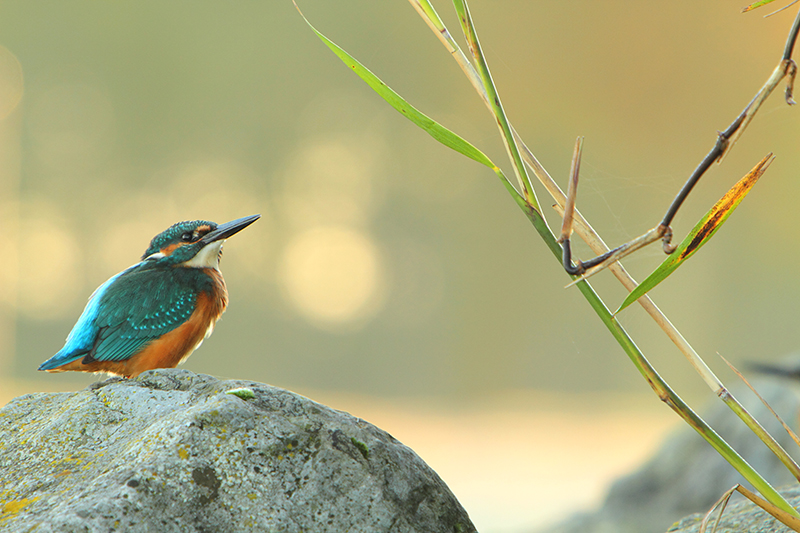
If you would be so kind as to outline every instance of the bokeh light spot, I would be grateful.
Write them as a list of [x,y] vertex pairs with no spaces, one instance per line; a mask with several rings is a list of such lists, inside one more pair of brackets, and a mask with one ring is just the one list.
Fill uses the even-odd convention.
[[380,183],[373,179],[379,171],[380,160],[384,147],[378,138],[342,137],[334,139],[326,139],[310,143],[291,158],[285,176],[285,188],[283,202],[288,220],[298,229],[306,229],[321,224],[362,225],[368,222],[380,205],[382,195]]
[[286,298],[303,316],[319,327],[326,329],[357,326],[364,323],[381,308],[385,289],[385,276],[377,247],[369,237],[362,233],[345,227],[325,226],[312,229],[299,235],[287,246],[279,267],[278,276]]
[[107,90],[98,84],[62,82],[36,93],[31,92],[28,116],[28,127],[38,159],[51,173],[62,173],[68,170],[77,171],[93,167],[108,150],[114,138],[115,128],[114,108]]
[[78,267],[80,259],[78,243],[73,234],[62,226],[55,223],[52,218],[42,217],[24,221],[23,237],[19,242],[20,257],[18,309],[32,318],[41,319],[59,318],[72,308],[79,291],[83,288],[83,277],[79,274]]
[[6,48],[0,45],[0,120],[4,119],[17,107],[23,96],[23,72],[21,64],[14,55]]

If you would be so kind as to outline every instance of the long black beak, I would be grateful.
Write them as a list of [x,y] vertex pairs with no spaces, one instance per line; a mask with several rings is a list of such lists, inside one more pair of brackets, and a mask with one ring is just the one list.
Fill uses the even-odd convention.
[[237,233],[251,224],[260,218],[261,214],[257,214],[237,219],[223,224],[218,225],[216,229],[203,236],[201,240],[205,245],[220,240],[225,239]]

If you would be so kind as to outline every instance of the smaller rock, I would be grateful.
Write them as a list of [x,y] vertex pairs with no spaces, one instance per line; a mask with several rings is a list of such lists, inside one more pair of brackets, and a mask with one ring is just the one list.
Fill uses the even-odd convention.
[[[715,532],[720,533],[790,533],[792,530],[774,518],[768,513],[748,500],[727,505]],[[699,533],[702,521],[706,513],[699,513],[683,518],[669,529],[667,533]],[[793,507],[798,508],[800,504],[800,487],[795,487],[782,492],[782,494]],[[710,518],[707,531],[711,531],[718,515],[718,509]]]
[[[663,533],[672,523],[689,514],[707,512],[724,493],[738,483],[746,484],[741,475],[692,429],[684,425],[666,440],[656,454],[636,471],[613,482],[601,507],[596,511],[576,514],[563,522],[544,530],[539,533]],[[777,487],[791,483],[794,478],[780,462],[728,407],[716,398],[700,415],[763,476]],[[753,383],[756,388],[782,418],[797,432],[797,423],[800,418],[800,398],[794,385],[786,380],[762,379]],[[735,395],[749,411],[797,461],[797,447],[771,413],[743,385],[734,390]],[[730,503],[739,501],[744,498],[736,493]]]

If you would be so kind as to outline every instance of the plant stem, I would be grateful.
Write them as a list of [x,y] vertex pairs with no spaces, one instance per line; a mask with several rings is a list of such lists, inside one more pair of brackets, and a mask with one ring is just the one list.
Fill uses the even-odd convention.
[[[685,403],[658,374],[586,280],[577,283],[581,292],[623,349],[651,386],[658,396],[702,436],[773,504],[800,518],[800,514],[756,471]],[[506,148],[521,184],[527,205],[523,206],[520,199],[515,198],[551,251],[561,261],[562,249],[539,210],[538,203],[530,200],[535,197],[516,141],[515,134],[506,116],[493,81],[465,0],[452,0],[479,73],[484,93],[501,131]],[[707,379],[723,400],[768,447],[800,481],[800,468],[777,442],[727,390],[698,355],[694,365]]]
[[471,52],[476,60],[480,77],[490,106],[500,131],[507,151],[512,159],[514,170],[525,198],[535,209],[540,210],[538,202],[525,166],[500,99],[492,78],[486,61],[465,0],[453,0],[460,21]]
[[[588,282],[584,280],[577,283],[578,288],[591,306],[660,399],[665,403],[696,431],[726,460],[772,504],[795,517],[800,518],[800,514],[743,458],[676,394],[651,365],[634,342],[605,305]],[[543,221],[538,212],[529,207],[524,212],[556,258],[561,261],[561,248],[555,237]],[[733,408],[737,404],[726,403]]]

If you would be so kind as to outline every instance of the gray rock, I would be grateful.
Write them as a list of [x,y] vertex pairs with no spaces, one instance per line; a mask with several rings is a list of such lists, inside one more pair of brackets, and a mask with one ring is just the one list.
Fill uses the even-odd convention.
[[[749,501],[741,501],[735,504],[727,506],[716,530],[717,533],[788,533],[792,530]],[[667,533],[699,533],[705,513],[699,513],[685,518],[671,527]],[[781,493],[794,508],[800,507],[800,488],[795,487]],[[711,531],[718,515],[716,511],[710,518],[707,531]]]
[[[467,514],[444,483],[414,452],[383,431],[362,420],[324,406],[296,394],[260,383],[220,380],[182,370],[148,371],[135,380],[105,382],[76,393],[38,393],[18,397],[0,410],[0,529],[4,532],[96,531],[183,532],[269,531],[274,532],[475,532]],[[225,392],[236,388],[246,389],[233,395]]]
[[[739,482],[753,490],[734,469],[693,430],[684,425],[680,430],[667,439],[654,456],[633,473],[615,481],[610,488],[603,504],[597,511],[577,514],[563,522],[545,530],[546,533],[662,533],[682,517],[692,513],[707,512],[724,492]],[[701,413],[703,418],[766,479],[776,487],[792,483],[794,478],[777,459],[721,401],[716,400]],[[792,383],[784,380],[760,380],[753,385],[787,423],[797,432],[797,422],[800,417],[800,398]],[[797,447],[777,421],[751,393],[740,386],[733,393],[790,454],[797,460]],[[737,494],[731,502],[741,501],[742,497]]]

